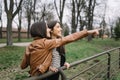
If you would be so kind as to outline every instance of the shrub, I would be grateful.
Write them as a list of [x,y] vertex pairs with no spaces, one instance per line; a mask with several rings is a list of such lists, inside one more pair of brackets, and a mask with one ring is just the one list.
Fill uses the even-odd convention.
[[114,30],[114,31],[115,37],[114,35],[115,40],[119,40],[120,36],[120,18],[118,18],[118,22],[117,20]]

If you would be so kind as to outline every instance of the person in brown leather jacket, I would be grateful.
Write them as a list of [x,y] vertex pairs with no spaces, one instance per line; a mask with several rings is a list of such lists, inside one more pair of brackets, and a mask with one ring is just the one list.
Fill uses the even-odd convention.
[[52,61],[52,50],[57,47],[67,44],[80,39],[87,36],[89,34],[99,34],[98,29],[92,30],[85,30],[78,32],[76,32],[67,36],[57,39],[49,39],[50,35],[50,31],[52,30],[50,30],[45,22],[35,22],[37,23],[33,23],[30,30],[31,35],[34,39],[29,46],[26,47],[25,53],[23,57],[21,65],[21,69],[24,69],[28,67],[29,65],[30,67],[30,76],[35,76],[40,75],[46,72],[50,66]]

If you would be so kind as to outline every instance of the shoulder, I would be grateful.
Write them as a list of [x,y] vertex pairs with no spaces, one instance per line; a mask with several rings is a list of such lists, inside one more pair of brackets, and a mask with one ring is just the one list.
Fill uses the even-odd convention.
[[43,48],[44,48],[46,39],[44,37],[43,39],[39,39],[32,41],[30,45],[29,44],[29,48],[33,48],[36,47],[37,49],[37,47],[40,48],[40,47]]

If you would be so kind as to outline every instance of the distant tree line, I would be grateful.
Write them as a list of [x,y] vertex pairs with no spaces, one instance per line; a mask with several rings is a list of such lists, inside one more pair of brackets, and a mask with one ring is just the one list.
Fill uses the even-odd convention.
[[[101,4],[105,4],[107,3],[106,0],[100,2],[99,0],[64,0],[55,0],[51,1],[39,0],[5,0],[3,1],[4,5],[4,10],[6,14],[7,20],[7,40],[6,44],[11,46],[13,44],[12,31],[12,23],[15,22],[17,24],[18,30],[18,41],[21,41],[21,36],[20,32],[22,27],[22,23],[23,23],[25,19],[27,22],[27,38],[30,38],[30,26],[33,22],[40,21],[45,21],[47,22],[58,19],[62,25],[63,29],[65,35],[68,35],[70,33],[70,29],[68,28],[71,27],[71,34],[72,33],[76,32],[76,30],[83,30],[85,28],[89,30],[94,28],[95,17],[98,17],[102,19],[106,15],[99,14],[101,15],[96,15],[95,13],[96,7],[97,7]],[[1,23],[0,28],[0,38],[2,38],[2,21],[1,16],[3,12],[2,7],[2,3],[0,3],[0,19]],[[69,23],[69,27],[68,26],[68,24],[64,23],[63,18],[64,20],[65,13],[68,13],[65,9],[68,9],[70,15],[68,15],[68,19],[66,21],[70,22]],[[104,20],[100,20],[102,21],[98,24],[105,30],[106,22]],[[91,34],[88,38],[88,40],[89,42],[92,38]],[[14,21],[14,18],[17,16],[18,17],[18,21]],[[111,34],[113,31],[114,30],[111,30]],[[102,33],[101,36],[103,35]],[[104,10],[103,12],[105,12]],[[111,29],[113,29],[112,27]],[[101,16],[103,17],[100,17]]]

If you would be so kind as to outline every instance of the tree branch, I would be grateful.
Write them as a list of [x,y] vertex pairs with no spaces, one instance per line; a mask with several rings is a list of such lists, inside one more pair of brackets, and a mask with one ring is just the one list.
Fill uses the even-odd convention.
[[4,4],[5,12],[8,13],[7,2],[7,0],[4,0]]
[[58,17],[59,17],[58,9],[56,4],[56,0],[54,0],[54,3],[55,7]]
[[12,17],[16,17],[15,16],[19,11],[21,9],[21,5],[23,0],[20,0],[19,4],[15,12],[14,12]]
[[13,12],[14,1],[12,0],[10,0],[9,11]]

